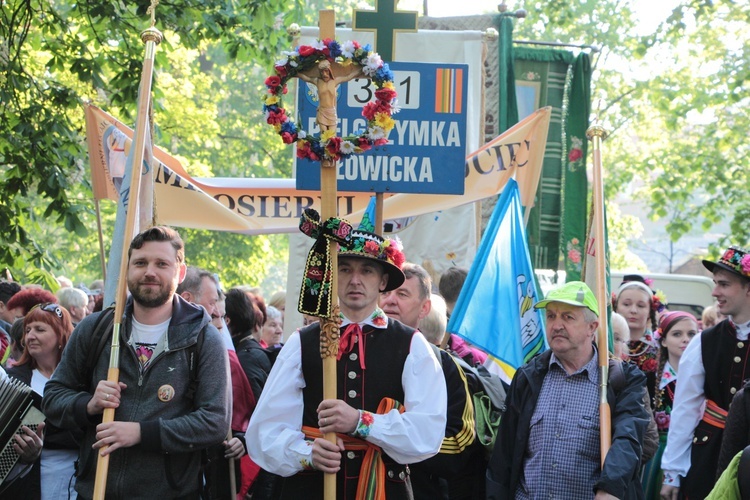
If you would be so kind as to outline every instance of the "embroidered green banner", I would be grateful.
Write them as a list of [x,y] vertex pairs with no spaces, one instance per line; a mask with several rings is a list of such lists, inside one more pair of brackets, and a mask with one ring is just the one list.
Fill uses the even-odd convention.
[[581,267],[586,228],[586,207],[587,193],[586,170],[586,141],[585,136],[590,108],[590,66],[587,54],[582,53],[577,57],[569,51],[554,49],[541,49],[515,46],[513,52],[518,118],[522,119],[540,107],[551,106],[552,110],[548,139],[535,206],[529,214],[527,232],[531,257],[535,269],[564,269],[569,273],[567,280],[580,279]]

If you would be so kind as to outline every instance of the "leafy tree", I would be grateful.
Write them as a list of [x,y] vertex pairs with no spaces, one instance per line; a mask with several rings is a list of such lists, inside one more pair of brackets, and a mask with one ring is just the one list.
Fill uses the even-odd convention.
[[[91,279],[100,275],[93,209],[85,159],[87,155],[83,124],[83,103],[91,100],[126,122],[133,122],[144,47],[138,35],[147,20],[148,1],[128,4],[97,1],[81,4],[63,1],[11,0],[0,4],[0,189],[0,264],[10,269],[18,279],[41,281],[47,271]],[[270,66],[272,56],[288,43],[282,25],[300,17],[301,1],[264,0],[240,2],[182,2],[157,8],[156,20],[166,37],[157,51],[154,102],[158,128],[157,142],[164,140],[199,169],[206,165],[237,165],[238,175],[266,175],[271,159],[258,160],[259,120],[251,116],[258,114],[255,97],[263,81],[258,65]],[[112,205],[102,203],[106,231],[111,231]],[[291,162],[279,157],[276,175],[288,175]],[[233,236],[216,235],[217,245],[234,246]],[[253,272],[262,276],[265,268],[256,266]],[[269,149],[273,155],[282,149],[276,144]],[[185,89],[198,89],[199,95],[191,95]],[[229,90],[221,84],[230,81]]]
[[[602,51],[594,55],[593,109],[611,133],[605,144],[605,189],[610,205],[618,194],[628,193],[648,204],[652,220],[667,219],[666,230],[673,243],[688,234],[704,234],[722,221],[728,221],[730,232],[709,249],[714,253],[729,241],[741,244],[750,242],[750,203],[745,196],[750,163],[745,135],[750,123],[747,112],[750,69],[750,32],[746,29],[750,18],[750,3],[727,0],[687,0],[679,2],[653,33],[634,37],[635,17],[627,3],[616,1],[552,2],[520,2],[529,12],[528,19],[516,23],[516,38],[597,45]],[[622,234],[625,242],[639,238],[637,231],[630,235]],[[613,247],[625,248],[619,240]]]

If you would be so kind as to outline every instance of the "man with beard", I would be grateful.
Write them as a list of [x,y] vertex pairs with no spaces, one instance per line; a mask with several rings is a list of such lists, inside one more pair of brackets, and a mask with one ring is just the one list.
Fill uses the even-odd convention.
[[[90,315],[77,327],[65,349],[59,366],[45,388],[43,409],[49,421],[61,428],[85,428],[86,434],[81,446],[76,488],[81,498],[92,498],[97,455],[111,455],[105,496],[112,498],[163,498],[198,499],[201,487],[201,450],[220,443],[225,439],[230,423],[231,398],[226,349],[209,316],[202,307],[190,304],[174,293],[186,272],[183,243],[176,231],[166,227],[153,227],[137,235],[132,241],[128,252],[127,283],[132,296],[127,302],[119,331],[120,339],[119,383],[106,381],[110,355],[109,341],[91,367],[87,366],[90,350],[96,349],[105,329],[95,328],[99,314]],[[115,408],[115,422],[101,423],[101,416],[105,408]]]

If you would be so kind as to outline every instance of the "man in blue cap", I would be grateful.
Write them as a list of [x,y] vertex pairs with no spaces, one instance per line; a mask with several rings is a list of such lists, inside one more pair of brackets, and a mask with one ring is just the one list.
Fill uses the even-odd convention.
[[536,357],[517,371],[511,384],[506,401],[507,410],[503,417],[487,474],[487,493],[489,499],[589,498],[604,499],[614,498],[627,499],[644,498],[639,479],[641,444],[648,421],[648,415],[642,405],[645,375],[633,365],[621,364],[624,380],[621,388],[608,387],[608,398],[611,408],[612,445],[602,467],[600,455],[599,387],[600,375],[597,361],[596,332],[599,325],[597,299],[584,282],[569,282],[549,292],[546,298],[534,306],[546,309],[546,334],[550,349]]

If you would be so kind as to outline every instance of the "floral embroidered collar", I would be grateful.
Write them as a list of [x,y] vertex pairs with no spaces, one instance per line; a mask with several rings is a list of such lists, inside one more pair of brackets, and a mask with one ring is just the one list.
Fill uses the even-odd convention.
[[[369,325],[377,329],[383,329],[387,328],[388,322],[388,318],[382,309],[381,310],[378,306],[373,312],[367,319],[360,323],[360,326]],[[339,327],[342,329],[349,324],[354,323],[342,314],[341,313],[342,323]]]
[[659,386],[659,390],[663,389],[670,383],[677,379],[677,374],[669,362],[670,361],[666,361],[663,369]]

